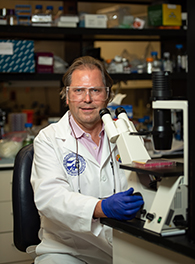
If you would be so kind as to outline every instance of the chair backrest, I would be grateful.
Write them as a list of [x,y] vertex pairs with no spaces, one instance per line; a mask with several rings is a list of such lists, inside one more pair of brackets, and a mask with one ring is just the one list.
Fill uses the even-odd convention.
[[38,237],[38,233],[40,226],[40,218],[36,207],[34,201],[34,196],[32,188],[30,181],[31,171],[32,164],[34,151],[33,150],[33,145],[31,144],[22,148],[18,153],[15,158],[14,169],[13,173],[12,196],[13,215],[14,227],[13,225],[14,231],[14,243],[17,249],[25,252],[27,247],[31,245],[36,245],[41,242]]

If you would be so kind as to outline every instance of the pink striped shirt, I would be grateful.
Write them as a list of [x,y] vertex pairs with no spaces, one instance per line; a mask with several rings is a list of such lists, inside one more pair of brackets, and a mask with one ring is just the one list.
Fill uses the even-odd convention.
[[90,134],[81,129],[75,121],[72,115],[70,115],[70,120],[71,128],[74,130],[74,134],[72,131],[71,135],[74,136],[75,133],[75,135],[77,140],[86,147],[86,148],[91,154],[98,162],[100,165],[101,161],[102,151],[103,147],[104,133],[104,127],[103,125],[99,135],[100,140],[99,142],[99,146],[93,141]]

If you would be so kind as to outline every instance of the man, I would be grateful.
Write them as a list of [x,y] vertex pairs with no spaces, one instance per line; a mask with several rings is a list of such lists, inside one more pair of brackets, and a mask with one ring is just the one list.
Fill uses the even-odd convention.
[[36,264],[41,263],[72,263],[107,264],[112,263],[112,230],[100,223],[100,217],[109,217],[123,220],[132,219],[143,203],[142,197],[132,196],[133,188],[127,190],[127,183],[124,172],[120,170],[117,159],[118,151],[116,145],[109,142],[99,115],[100,109],[106,107],[111,95],[112,81],[101,62],[91,57],[87,56],[76,59],[63,77],[64,87],[61,93],[62,98],[65,98],[70,110],[62,117],[58,123],[51,125],[40,131],[34,142],[34,158],[31,181],[34,190],[35,202],[41,216],[41,226],[39,234],[41,242],[36,248]]

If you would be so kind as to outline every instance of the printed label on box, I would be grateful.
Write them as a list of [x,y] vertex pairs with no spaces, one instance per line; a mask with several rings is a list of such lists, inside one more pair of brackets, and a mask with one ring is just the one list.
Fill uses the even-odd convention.
[[31,72],[31,73],[35,72],[34,48],[34,41],[20,40],[0,40],[0,44],[2,48],[2,53],[0,53],[0,72],[15,72],[19,73],[26,72]]
[[13,43],[6,43],[2,42],[4,43],[0,43],[0,55],[13,55]]
[[38,59],[38,65],[51,65],[49,66],[53,65],[53,57],[39,56]]

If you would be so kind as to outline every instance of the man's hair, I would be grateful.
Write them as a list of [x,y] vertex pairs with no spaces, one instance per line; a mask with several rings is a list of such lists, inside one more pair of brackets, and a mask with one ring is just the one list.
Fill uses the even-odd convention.
[[110,100],[112,96],[111,95],[111,88],[113,84],[113,80],[112,79],[107,72],[105,67],[103,63],[100,61],[90,56],[85,56],[75,59],[74,61],[70,67],[68,69],[64,75],[62,79],[64,86],[61,91],[60,94],[62,99],[65,99],[66,93],[66,87],[69,86],[70,86],[72,79],[72,74],[75,70],[79,69],[80,70],[88,69],[92,70],[97,68],[98,69],[99,69],[102,75],[102,80],[105,86],[110,88],[109,91],[109,97],[108,99]]

